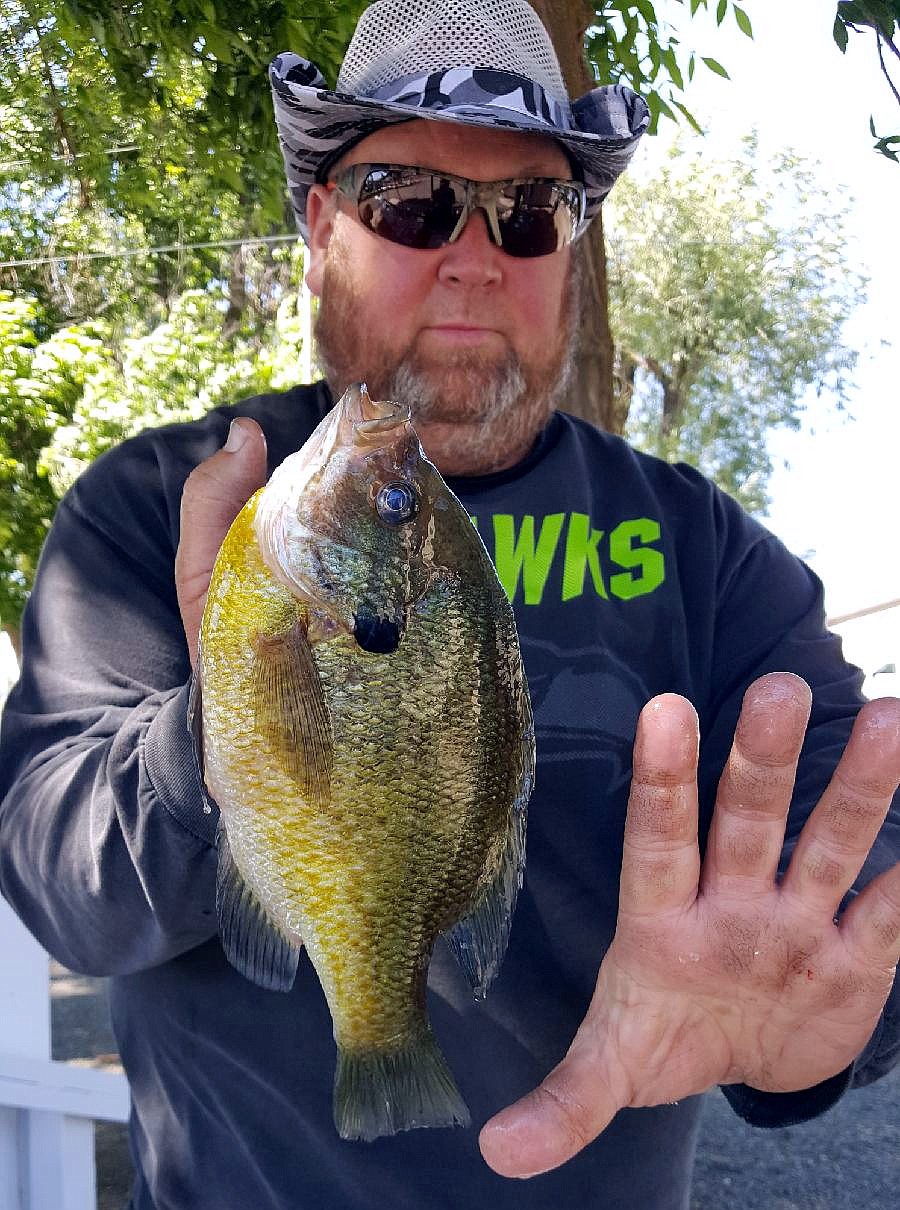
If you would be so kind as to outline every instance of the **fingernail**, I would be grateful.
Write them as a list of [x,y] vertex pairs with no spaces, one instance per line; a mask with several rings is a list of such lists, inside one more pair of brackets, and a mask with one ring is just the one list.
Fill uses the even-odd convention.
[[644,707],[637,736],[636,754],[643,762],[662,767],[678,766],[693,759],[696,742],[697,725],[695,712],[689,701],[667,694],[652,700]]
[[230,426],[226,442],[223,448],[227,452],[234,453],[241,449],[247,440],[249,435],[245,427],[239,424],[237,420],[233,420]]

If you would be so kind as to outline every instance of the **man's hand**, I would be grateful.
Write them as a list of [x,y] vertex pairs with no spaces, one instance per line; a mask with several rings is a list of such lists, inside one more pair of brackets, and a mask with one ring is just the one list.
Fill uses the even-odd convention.
[[232,522],[248,499],[266,480],[266,443],[261,427],[251,418],[241,417],[232,422],[224,448],[197,466],[186,480],[182,496],[180,542],[175,561],[176,589],[192,667],[196,665],[198,636],[211,575],[217,554]]
[[597,1136],[620,1108],[668,1103],[719,1084],[742,1083],[771,1092],[809,1088],[845,1069],[866,1046],[889,993],[900,954],[900,863],[871,881],[835,924],[835,915],[875,840],[900,777],[900,700],[884,699],[865,706],[828,788],[804,827],[786,874],[775,884],[798,757],[809,715],[810,693],[807,684],[791,674],[771,674],[752,684],[745,697],[732,750],[721,780],[704,862],[699,857],[696,767],[698,744],[697,718],[688,701],[673,694],[656,697],[641,712],[635,746],[633,782],[626,823],[617,932],[602,963],[590,1008],[566,1056],[539,1088],[485,1124],[479,1144],[489,1165],[504,1176],[528,1176],[560,1165]]

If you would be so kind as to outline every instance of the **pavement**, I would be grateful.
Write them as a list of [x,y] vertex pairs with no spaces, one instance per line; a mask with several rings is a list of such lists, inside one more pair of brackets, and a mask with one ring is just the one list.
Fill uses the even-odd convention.
[[[752,1129],[737,1118],[719,1093],[708,1094],[705,1102],[690,1210],[898,1210],[900,1194],[900,1067],[877,1084],[849,1093],[832,1110],[804,1126],[770,1130]],[[119,1060],[109,1023],[104,981],[72,974],[54,963],[51,970],[53,1058],[116,1069]],[[96,1154],[98,1181],[98,1210],[125,1210],[132,1178],[124,1125],[98,1123],[96,1130]]]

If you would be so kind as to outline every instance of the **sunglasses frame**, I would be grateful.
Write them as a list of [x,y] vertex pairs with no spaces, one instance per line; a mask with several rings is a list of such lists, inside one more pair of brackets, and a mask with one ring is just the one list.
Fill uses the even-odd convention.
[[[570,195],[575,204],[577,217],[574,222],[570,239],[553,251],[559,251],[580,237],[587,225],[585,214],[587,203],[585,187],[580,181],[548,177],[527,177],[490,181],[477,181],[443,171],[422,166],[375,163],[362,163],[350,166],[337,174],[327,185],[336,189],[359,208],[360,202],[380,192],[376,187],[365,190],[366,180],[375,172],[397,174],[408,177],[410,183],[419,177],[434,177],[461,185],[465,192],[465,204],[455,227],[449,236],[438,248],[455,242],[461,235],[471,215],[480,208],[485,213],[490,237],[495,245],[503,249],[502,236],[497,208],[497,200],[503,192],[511,187],[544,184],[551,185]],[[405,247],[415,247],[395,240],[389,240]],[[381,234],[375,229],[364,225],[375,234]],[[551,254],[535,252],[534,257]],[[516,259],[533,259],[521,256]]]

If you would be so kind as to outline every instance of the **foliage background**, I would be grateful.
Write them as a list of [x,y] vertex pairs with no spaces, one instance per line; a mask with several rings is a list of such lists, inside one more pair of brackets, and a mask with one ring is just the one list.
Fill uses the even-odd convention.
[[[96,454],[144,425],[197,415],[212,405],[298,381],[302,354],[301,251],[289,236],[292,226],[263,74],[272,54],[288,45],[315,60],[332,80],[362,4],[216,0],[46,0],[0,0],[0,621],[15,627],[30,586],[37,557],[60,493]],[[842,321],[862,295],[863,282],[841,275],[844,204],[816,193],[810,169],[787,156],[775,180],[761,172],[749,143],[731,164],[709,169],[685,148],[655,183],[622,185],[611,209],[609,296],[615,342],[617,413],[632,439],[664,457],[693,460],[752,509],[763,508],[768,474],[765,434],[774,425],[796,426],[805,387],[830,385],[842,399],[855,358],[841,342]],[[589,15],[584,45],[596,80],[624,79],[647,95],[655,122],[680,115],[689,127],[698,124],[680,97],[697,68],[727,77],[718,59],[692,49],[665,14],[687,18],[707,9],[751,35],[749,4],[610,0],[595,7],[559,0],[551,15],[576,27]],[[803,198],[808,221],[792,225],[777,210],[783,188]]]

